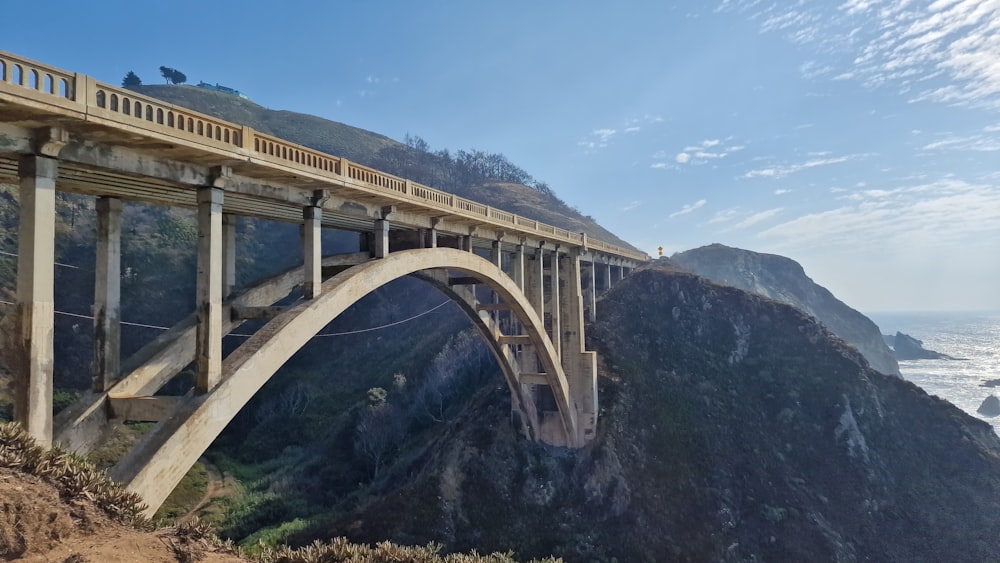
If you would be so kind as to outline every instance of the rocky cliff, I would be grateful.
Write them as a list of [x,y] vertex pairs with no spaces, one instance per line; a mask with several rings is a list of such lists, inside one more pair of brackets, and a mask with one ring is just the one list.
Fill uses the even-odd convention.
[[814,317],[835,334],[859,350],[873,368],[886,374],[899,375],[899,367],[893,353],[884,342],[879,329],[870,319],[841,301],[830,292],[810,279],[798,263],[786,257],[755,252],[714,244],[672,255],[671,260],[688,270],[717,282],[762,295],[794,306]]
[[423,451],[395,467],[378,489],[347,502],[342,516],[318,523],[299,538],[305,542],[318,533],[371,541],[387,538],[404,543],[443,542],[449,549],[514,550],[523,556],[553,553],[570,561],[934,561],[983,561],[995,559],[1000,543],[995,515],[1000,507],[1000,441],[988,426],[900,378],[876,372],[856,352],[808,316],[789,306],[687,273],[652,267],[630,275],[603,298],[599,323],[591,328],[592,346],[601,353],[601,417],[597,439],[581,451],[533,445],[516,435],[509,422],[509,399],[501,383],[489,387]]

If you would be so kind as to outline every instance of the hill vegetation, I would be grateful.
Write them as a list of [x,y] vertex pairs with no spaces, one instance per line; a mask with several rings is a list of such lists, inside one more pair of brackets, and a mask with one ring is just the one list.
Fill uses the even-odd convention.
[[599,225],[593,218],[583,215],[558,198],[547,184],[534,178],[501,154],[478,150],[459,150],[453,153],[447,149],[433,150],[422,138],[408,134],[403,143],[363,129],[314,116],[288,111],[267,109],[249,100],[223,93],[187,86],[144,85],[133,88],[138,92],[295,142],[308,147],[353,161],[504,210],[575,232],[585,232],[590,236],[608,242],[631,248],[629,244]]

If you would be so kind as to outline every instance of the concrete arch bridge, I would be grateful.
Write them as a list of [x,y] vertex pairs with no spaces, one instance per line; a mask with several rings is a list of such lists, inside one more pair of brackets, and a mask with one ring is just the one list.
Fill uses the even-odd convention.
[[[529,439],[576,448],[592,438],[597,421],[596,356],[584,347],[584,321],[596,317],[596,294],[649,258],[642,253],[528,219],[268,135],[8,53],[0,52],[0,182],[15,182],[21,189],[16,313],[20,364],[15,385],[15,418],[42,444],[60,443],[79,453],[90,450],[113,419],[155,421],[158,425],[115,466],[111,475],[142,496],[154,511],[222,429],[293,353],[348,306],[374,289],[402,276],[415,275],[436,285],[459,304],[486,339],[505,376],[515,409]],[[122,204],[132,201],[197,210],[197,282],[193,314],[128,358],[121,358],[120,327]],[[52,418],[55,193],[61,191],[94,196],[97,216],[94,315],[94,355],[91,391],[79,402]],[[237,215],[301,224],[302,266],[245,288],[235,288]],[[357,252],[324,257],[320,235],[323,227],[359,232]],[[222,337],[249,318],[268,322],[229,356],[223,356]],[[184,396],[164,396],[156,392],[192,361],[196,366],[196,386]],[[274,306],[297,287],[306,299],[291,308]]]

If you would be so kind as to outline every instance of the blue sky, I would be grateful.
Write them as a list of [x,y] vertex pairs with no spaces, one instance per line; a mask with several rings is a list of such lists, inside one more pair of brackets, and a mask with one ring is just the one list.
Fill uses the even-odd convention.
[[1000,0],[824,0],[807,1],[725,0],[677,2],[511,1],[274,2],[102,1],[87,3],[38,0],[7,5],[0,48],[116,84],[132,69],[147,83],[160,83],[159,65],[178,68],[192,81],[218,82],[241,90],[266,107],[316,114],[400,139],[407,133],[422,136],[434,148],[498,151],[553,188],[566,201],[653,256],[661,245],[666,254],[715,242],[788,256],[802,263],[809,276],[861,311],[924,310],[1000,310]]

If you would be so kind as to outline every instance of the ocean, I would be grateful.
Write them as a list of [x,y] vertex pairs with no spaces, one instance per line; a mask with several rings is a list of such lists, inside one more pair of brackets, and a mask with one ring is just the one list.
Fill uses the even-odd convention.
[[992,424],[996,432],[1000,433],[1000,417],[983,417],[976,412],[985,398],[992,394],[1000,395],[1000,387],[982,387],[982,383],[992,379],[1000,379],[1000,312],[966,313],[935,313],[877,313],[868,315],[879,327],[884,335],[902,332],[922,341],[924,348],[952,356],[963,360],[909,360],[900,362],[900,371],[904,378],[916,384],[931,394],[945,399],[969,414]]

